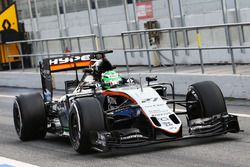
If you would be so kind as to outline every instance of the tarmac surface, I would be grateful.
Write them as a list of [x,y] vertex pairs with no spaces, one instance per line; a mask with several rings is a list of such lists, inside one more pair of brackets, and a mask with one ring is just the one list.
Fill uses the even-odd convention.
[[[21,142],[17,136],[14,128],[12,114],[13,97],[21,93],[36,92],[41,90],[32,89],[12,88],[0,87],[0,161],[2,157],[19,161],[43,167],[49,167],[94,166],[108,167],[116,166],[123,167],[134,166],[153,166],[157,167],[168,166],[180,167],[209,166],[225,166],[229,167],[238,166],[250,166],[250,101],[246,100],[239,100],[231,99],[227,100],[228,112],[241,115],[239,118],[241,129],[245,131],[237,134],[230,134],[214,137],[199,139],[192,139],[149,146],[130,149],[114,149],[109,152],[101,153],[93,153],[86,155],[78,155],[73,149],[68,138],[63,138],[48,134],[44,140],[40,140],[27,142]],[[59,91],[55,93],[56,97],[64,93]],[[181,121],[185,122],[184,116]]]

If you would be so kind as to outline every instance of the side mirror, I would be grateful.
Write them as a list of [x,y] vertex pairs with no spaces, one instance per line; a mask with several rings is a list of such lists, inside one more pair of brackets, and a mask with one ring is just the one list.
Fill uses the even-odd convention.
[[146,81],[148,82],[148,87],[150,84],[150,82],[155,81],[157,81],[157,76],[153,77],[146,77]]
[[91,59],[95,59],[99,60],[103,58],[105,56],[103,54],[99,53],[95,54],[92,54],[88,57]]
[[98,53],[98,54],[95,55],[95,58],[98,60],[102,59],[104,57],[103,54]]
[[149,82],[153,81],[157,81],[157,76],[153,77],[146,77],[146,81]]
[[89,57],[89,59],[95,59],[95,55],[93,54],[92,53]]

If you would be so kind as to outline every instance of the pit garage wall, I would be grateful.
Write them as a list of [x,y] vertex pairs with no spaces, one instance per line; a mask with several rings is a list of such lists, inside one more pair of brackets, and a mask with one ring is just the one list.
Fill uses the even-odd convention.
[[[212,0],[202,3],[196,0],[192,0],[193,3],[186,4],[185,18],[186,26],[197,25],[219,24],[223,23],[222,14],[219,1]],[[113,7],[99,9],[99,21],[101,24],[103,36],[114,35],[118,35],[127,30],[123,6],[117,6]],[[67,13],[67,25],[69,25],[68,31],[70,36],[77,35],[90,34],[87,11],[71,13]],[[201,30],[201,38],[202,46],[221,46],[226,45],[225,33],[223,28],[208,30]],[[40,17],[39,27],[41,38],[59,37],[59,32],[57,22],[57,16],[51,16],[47,17]],[[106,49],[113,49],[116,51],[110,57],[111,62],[115,65],[125,65],[124,54],[122,50],[122,45],[121,38],[108,38],[104,40]],[[160,27],[163,28],[170,27],[166,1],[164,0],[160,0],[156,1],[153,1],[154,15],[155,19],[160,23]],[[231,62],[230,55],[227,50],[213,50],[211,51],[203,51],[204,63],[224,63]],[[178,51],[176,57],[177,64],[199,64],[199,58],[198,51],[190,51],[188,56],[184,51]],[[142,56],[136,53],[134,57],[129,56],[129,65],[146,65],[148,64],[146,53]],[[250,52],[248,49],[244,54],[239,50],[234,51],[236,63],[250,63]],[[240,14],[242,22],[250,21],[250,8],[241,8]],[[237,28],[231,28],[232,38],[233,45],[239,45],[239,40]],[[162,52],[166,59],[162,59],[162,64],[172,64],[172,57],[171,52]],[[195,31],[189,31],[189,38],[190,46],[197,46]],[[168,34],[164,34],[162,35],[160,47],[170,47],[168,36]],[[86,41],[81,41],[82,51],[87,50],[92,50],[90,39]],[[54,43],[50,43],[50,53],[61,51],[59,44]],[[250,45],[250,28],[246,27],[244,32],[246,40],[245,45]],[[228,10],[228,22],[235,22],[235,10]],[[184,45],[182,33],[177,33],[177,37],[179,46],[183,47]],[[24,20],[27,31],[31,31],[30,20]],[[175,25],[176,27],[180,26],[180,17],[175,15]],[[129,5],[129,16],[132,21],[133,19],[133,10],[131,5]],[[140,29],[144,29],[144,21],[140,21]],[[73,51],[77,51],[77,44],[73,42]],[[96,35],[97,33],[97,25],[94,25]],[[131,23],[130,27],[134,28],[134,23]],[[92,15],[95,16],[95,11],[92,11]],[[198,11],[205,12],[200,15]],[[191,8],[192,5],[195,9],[195,10]],[[213,6],[219,6],[216,8]],[[205,11],[206,8],[209,11]],[[216,10],[211,12],[210,10]]]
[[[158,75],[158,82],[175,82],[175,88],[176,94],[185,95],[187,91],[188,86],[196,82],[203,81],[211,80],[218,84],[222,91],[225,97],[240,98],[250,99],[250,85],[249,87],[250,80],[250,76],[236,75],[211,75],[205,74],[201,75],[197,74],[153,74],[141,74],[143,84],[146,84],[145,79],[146,76]],[[33,72],[25,72],[20,75],[20,72],[0,72],[0,86],[16,87],[33,88],[41,88],[40,74]],[[75,74],[71,73],[55,73],[54,77],[56,89],[64,90],[64,81],[71,80],[75,78]],[[138,79],[139,74],[131,74],[131,76]],[[33,82],[26,82],[31,81]]]

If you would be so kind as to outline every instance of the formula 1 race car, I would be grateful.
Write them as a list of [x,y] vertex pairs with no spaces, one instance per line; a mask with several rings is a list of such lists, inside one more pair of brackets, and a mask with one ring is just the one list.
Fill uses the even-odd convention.
[[[133,147],[192,138],[205,137],[224,134],[228,132],[236,133],[240,131],[239,124],[236,116],[228,114],[223,95],[219,87],[214,83],[210,81],[195,83],[189,86],[185,100],[175,100],[174,83],[156,83],[157,77],[146,77],[147,85],[143,85],[140,81],[130,77],[126,78],[119,75],[111,64],[107,59],[105,55],[113,51],[100,51],[89,53],[46,59],[40,64],[40,68],[43,94],[38,93],[22,95],[17,96],[14,102],[13,109],[14,125],[19,138],[23,141],[45,138],[47,132],[62,136],[69,136],[71,142],[74,149],[80,153],[86,153],[93,149],[99,151],[106,151],[112,148],[122,148]],[[65,95],[56,100],[53,98],[52,73],[67,70],[75,70],[76,74],[76,80],[65,81]],[[182,129],[184,125],[178,115],[186,115],[187,121],[187,132],[184,134]],[[176,105],[186,108],[185,112],[176,112]],[[79,69],[85,71],[80,80],[78,73]]]

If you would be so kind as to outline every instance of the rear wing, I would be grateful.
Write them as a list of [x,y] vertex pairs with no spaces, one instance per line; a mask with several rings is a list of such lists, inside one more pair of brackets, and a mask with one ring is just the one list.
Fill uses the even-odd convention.
[[71,54],[70,56],[56,57],[45,59],[43,61],[44,63],[49,64],[49,69],[52,73],[55,72],[63,71],[74,70],[80,68],[85,68],[90,66],[94,64],[95,63],[95,59],[91,59],[91,57],[96,57],[94,56],[100,54],[102,55],[114,52],[111,50],[106,50],[104,51],[97,51],[95,52]]
[[76,77],[77,75],[77,69],[85,68],[90,66],[94,64],[96,60],[97,55],[103,55],[114,52],[111,50],[103,50],[105,51],[100,51],[84,53],[79,53],[75,54],[73,53],[69,55],[71,56],[65,56],[49,58],[43,59],[43,62],[40,62],[40,70],[42,86],[44,99],[45,102],[52,102],[53,92],[52,78],[51,73],[53,73],[63,71],[75,70],[76,72]]

